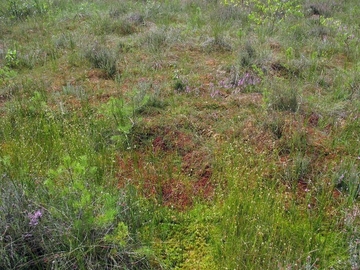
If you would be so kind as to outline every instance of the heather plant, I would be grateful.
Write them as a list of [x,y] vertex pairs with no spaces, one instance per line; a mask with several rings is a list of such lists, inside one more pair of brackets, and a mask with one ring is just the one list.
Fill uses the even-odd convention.
[[[0,206],[1,210],[1,219],[0,228],[2,232],[2,235],[0,243],[0,252],[2,259],[0,263],[1,268],[6,269],[20,268],[23,264],[23,269],[27,262],[32,260],[42,252],[41,247],[39,244],[42,240],[39,234],[37,234],[38,239],[34,239],[34,232],[33,227],[36,226],[39,221],[39,213],[36,218],[31,212],[35,209],[41,212],[37,205],[29,201],[23,189],[24,187],[10,181],[7,175],[3,175],[1,179],[2,183],[1,193],[1,202]],[[32,264],[36,266],[36,261]]]
[[240,77],[238,81],[234,80],[232,80],[233,84],[232,82],[233,87],[238,87],[241,89],[246,90],[243,92],[247,92],[252,91],[248,89],[253,89],[257,85],[260,83],[260,79],[257,76],[247,72],[248,73],[246,73]]
[[[69,189],[63,186],[53,183],[53,179],[61,177],[62,171],[61,166],[55,171],[49,171],[49,177],[45,182],[46,190],[38,188],[35,196],[23,190],[25,186],[18,186],[8,179],[2,179],[4,184],[1,193],[2,204],[1,209],[2,220],[1,227],[3,234],[0,243],[0,251],[2,258],[0,265],[3,269],[25,269],[34,268],[49,269],[54,266],[60,269],[72,267],[83,269],[93,268],[112,269],[118,267],[130,269],[151,269],[148,257],[150,253],[141,253],[137,238],[132,232],[139,227],[133,227],[135,222],[128,218],[126,202],[130,201],[124,193],[116,194],[111,194],[101,189],[87,185],[86,190],[82,183],[82,179],[75,179],[85,172],[80,163],[84,164],[84,157],[82,161],[71,164],[72,180],[68,180],[75,185]],[[135,214],[135,207],[131,207],[131,211]],[[16,209],[11,205],[17,205]]]

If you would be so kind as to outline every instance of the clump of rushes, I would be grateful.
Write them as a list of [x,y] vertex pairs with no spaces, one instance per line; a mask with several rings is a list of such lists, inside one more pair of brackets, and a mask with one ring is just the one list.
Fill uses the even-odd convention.
[[291,88],[292,89],[274,89],[270,96],[270,104],[273,109],[279,111],[285,111],[296,112],[298,109],[299,104],[298,103],[297,91],[295,89]]
[[111,78],[111,79],[115,78],[115,77],[117,73],[117,60],[114,52],[109,49],[105,47],[103,47],[97,44],[94,44],[96,45],[89,49],[88,50],[85,54],[86,60],[87,58],[94,68],[98,68],[103,70],[104,71],[107,78]]
[[155,53],[160,51],[166,44],[167,40],[167,34],[165,29],[155,29],[148,32],[144,39],[144,43],[148,48],[150,51]]
[[253,45],[249,42],[247,42],[244,47],[239,56],[240,64],[243,67],[250,67],[256,63],[257,55],[256,50]]
[[94,21],[94,27],[95,33],[99,35],[110,34],[117,34],[123,36],[132,34],[136,32],[139,25],[143,23],[143,17],[140,15],[132,15],[127,18],[123,19],[109,18],[99,18],[99,20]]
[[225,41],[225,40],[221,35],[217,35],[213,38],[210,38],[206,41],[203,43],[203,47],[206,52],[230,52],[232,49],[231,45]]

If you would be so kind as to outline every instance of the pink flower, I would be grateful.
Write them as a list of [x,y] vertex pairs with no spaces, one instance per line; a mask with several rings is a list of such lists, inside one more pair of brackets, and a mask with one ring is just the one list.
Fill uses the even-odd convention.
[[29,212],[28,216],[30,220],[29,224],[30,226],[34,226],[38,225],[39,221],[42,216],[43,215],[41,210],[37,210],[36,212],[32,214],[30,213]]

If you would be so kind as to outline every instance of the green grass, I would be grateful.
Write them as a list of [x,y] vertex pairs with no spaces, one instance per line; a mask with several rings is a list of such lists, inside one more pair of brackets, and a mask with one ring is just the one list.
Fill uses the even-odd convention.
[[7,0],[0,3],[0,255],[0,269],[329,269],[358,269],[360,265],[359,244],[360,144],[359,108],[359,32],[356,19],[360,16],[356,1],[299,0],[295,1],[264,0],[238,1],[143,1]]

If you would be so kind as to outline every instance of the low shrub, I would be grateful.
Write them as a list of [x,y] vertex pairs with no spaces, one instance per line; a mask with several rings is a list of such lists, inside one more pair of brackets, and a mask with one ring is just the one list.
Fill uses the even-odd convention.
[[84,190],[80,181],[69,189],[63,187],[46,185],[47,189],[28,190],[23,186],[18,185],[5,176],[2,180],[3,185],[0,191],[1,200],[0,211],[0,230],[2,234],[0,240],[0,269],[55,269],[106,269],[153,269],[156,262],[155,258],[150,259],[150,252],[144,253],[139,242],[134,233],[144,221],[142,212],[145,208],[140,209],[134,202],[139,201],[134,192],[121,191],[117,194],[111,195],[94,187],[89,191]]

